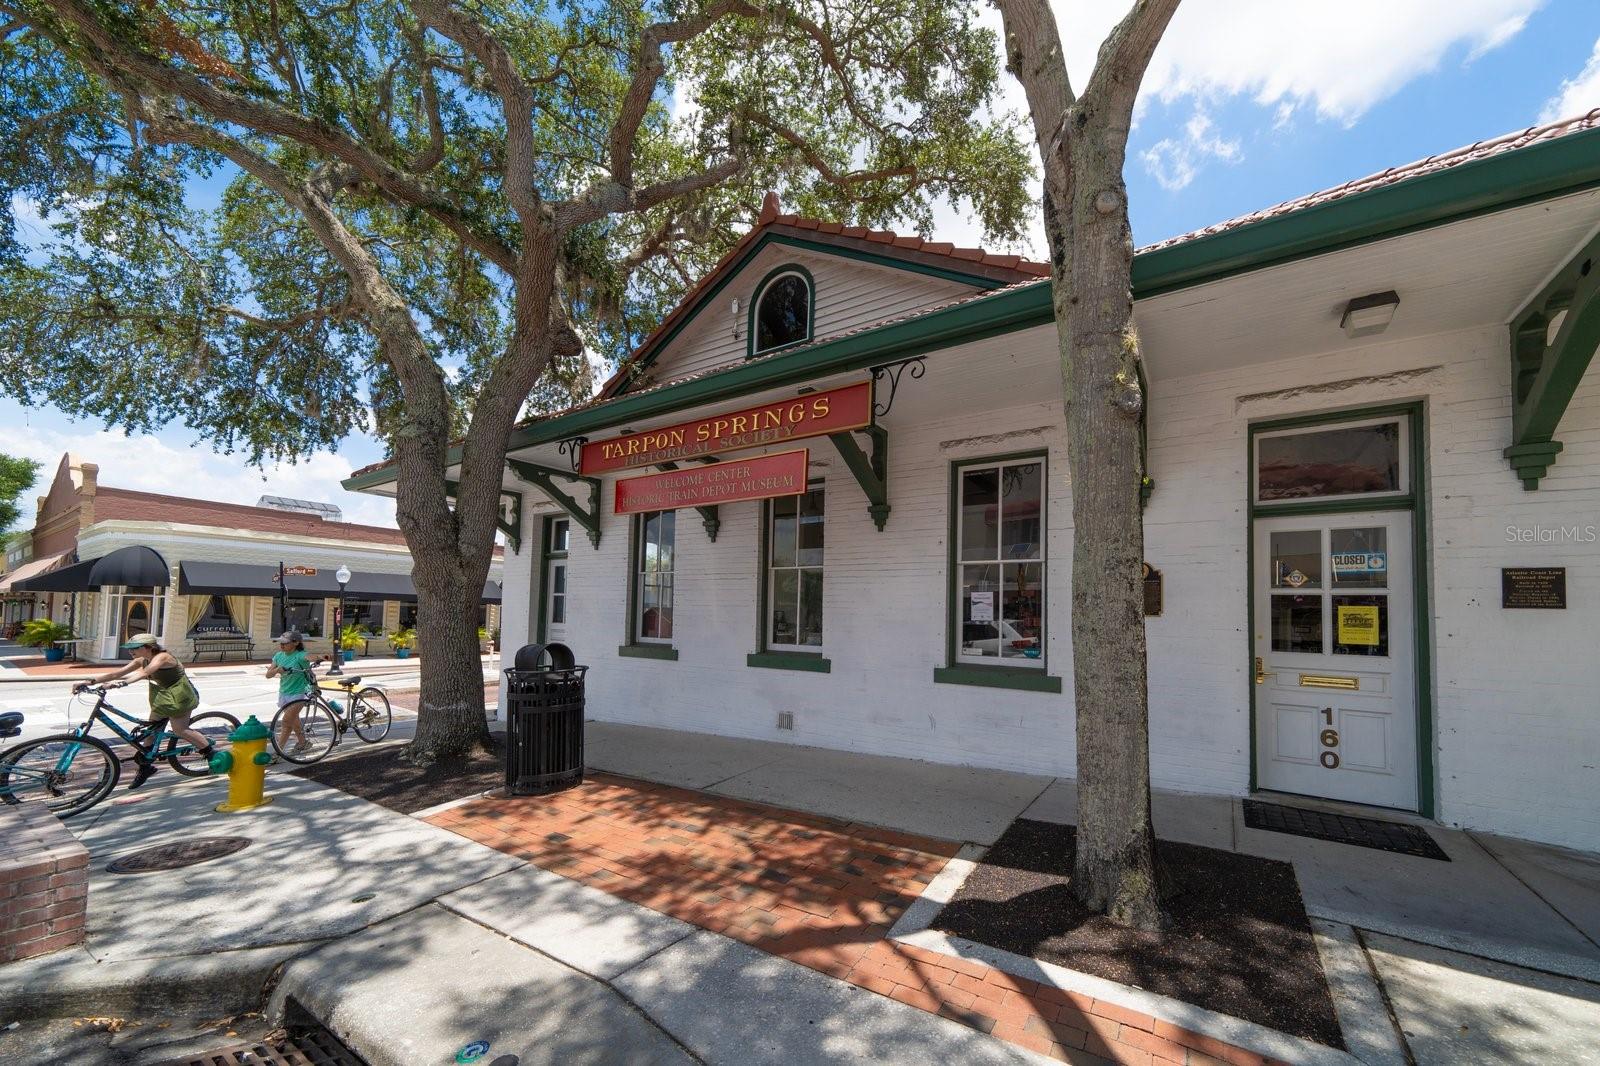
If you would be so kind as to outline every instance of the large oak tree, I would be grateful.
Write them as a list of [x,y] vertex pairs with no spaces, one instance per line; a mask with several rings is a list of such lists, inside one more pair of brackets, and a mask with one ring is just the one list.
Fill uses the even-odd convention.
[[1073,516],[1072,613],[1079,814],[1072,886],[1079,901],[1121,923],[1155,930],[1162,925],[1150,808],[1147,666],[1142,587],[1143,542],[1141,425],[1146,413],[1140,350],[1133,317],[1131,276],[1133,245],[1123,167],[1136,98],[1143,75],[1180,0],[1137,0],[1102,44],[1092,73],[1080,95],[1071,88],[1056,20],[1048,0],[997,0],[1003,18],[1008,67],[1025,89],[1044,175],[1043,217],[1052,261],[1052,291],[1067,421]]
[[[1014,120],[986,113],[998,76],[997,48],[968,5],[941,0],[310,0],[174,0],[0,0],[0,281],[0,389],[140,431],[178,421],[255,460],[298,457],[370,426],[385,436],[397,466],[397,520],[414,555],[425,668],[413,760],[460,754],[486,738],[477,643],[470,624],[490,561],[506,440],[521,413],[587,395],[591,356],[616,359],[750,222],[765,187],[800,210],[858,224],[927,226],[935,199],[965,200],[993,238],[1014,238],[1028,207],[1023,188],[1031,164]],[[45,213],[56,229],[44,244],[19,238],[12,215],[21,207]],[[460,472],[452,501],[444,478],[451,438],[459,438]]]

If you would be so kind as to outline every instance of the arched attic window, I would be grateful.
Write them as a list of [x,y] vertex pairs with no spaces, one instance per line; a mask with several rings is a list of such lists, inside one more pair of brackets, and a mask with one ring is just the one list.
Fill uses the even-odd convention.
[[813,288],[811,275],[799,266],[785,266],[775,271],[764,280],[752,305],[750,335],[752,356],[790,346],[811,339],[813,320]]

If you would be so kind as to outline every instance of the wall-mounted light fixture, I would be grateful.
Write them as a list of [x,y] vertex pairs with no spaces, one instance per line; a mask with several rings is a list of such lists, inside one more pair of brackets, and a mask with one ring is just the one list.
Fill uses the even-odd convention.
[[1394,290],[1354,297],[1346,304],[1339,324],[1346,336],[1351,339],[1380,334],[1386,330],[1392,321],[1401,299]]
[[798,389],[797,391],[797,395],[806,395],[814,393],[817,390],[811,386],[806,386]]
[[732,335],[734,339],[738,339],[740,334],[740,317],[741,303],[738,297],[736,296],[731,299]]

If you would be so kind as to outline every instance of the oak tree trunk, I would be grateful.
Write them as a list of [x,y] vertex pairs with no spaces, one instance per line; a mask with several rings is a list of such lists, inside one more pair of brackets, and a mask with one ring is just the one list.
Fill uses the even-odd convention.
[[1008,67],[1026,90],[1044,175],[1043,216],[1052,259],[1052,290],[1067,426],[1073,516],[1072,633],[1079,814],[1072,890],[1084,905],[1122,924],[1155,931],[1163,927],[1150,806],[1147,670],[1142,581],[1143,554],[1141,428],[1146,409],[1131,292],[1133,245],[1122,173],[1137,86],[1179,0],[1137,0],[1100,49],[1095,69],[1082,96],[1073,94],[1049,0],[998,0],[1005,26]]

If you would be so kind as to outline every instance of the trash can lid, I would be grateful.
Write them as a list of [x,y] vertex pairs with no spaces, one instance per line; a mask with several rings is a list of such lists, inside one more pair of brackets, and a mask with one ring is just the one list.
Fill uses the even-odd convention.
[[518,650],[514,658],[514,665],[516,670],[528,670],[551,669],[562,670],[571,669],[575,664],[575,658],[570,648],[561,643],[554,642],[546,644],[527,644]]

